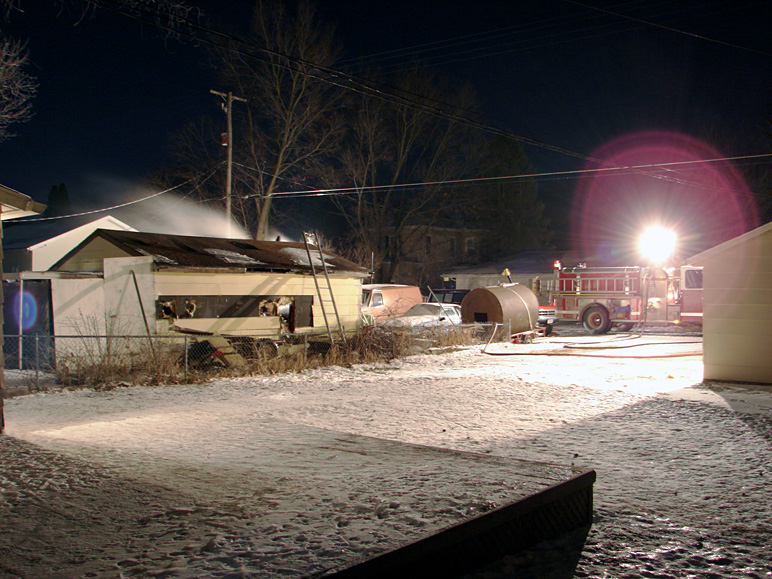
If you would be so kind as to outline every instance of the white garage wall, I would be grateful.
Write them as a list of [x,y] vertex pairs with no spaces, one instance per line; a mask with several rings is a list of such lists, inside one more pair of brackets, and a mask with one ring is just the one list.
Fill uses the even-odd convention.
[[155,334],[155,307],[153,258],[148,256],[138,257],[104,258],[105,308],[111,335],[147,335],[148,327],[151,334]]
[[105,333],[104,286],[102,278],[89,278],[85,279],[51,279],[51,294],[54,335],[101,335]]
[[772,383],[772,223],[706,252],[697,258],[697,265],[704,265],[704,318],[703,322],[705,379],[757,383]]

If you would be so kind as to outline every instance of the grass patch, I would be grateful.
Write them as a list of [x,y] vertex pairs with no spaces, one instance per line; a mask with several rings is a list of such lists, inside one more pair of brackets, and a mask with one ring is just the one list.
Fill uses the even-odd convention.
[[[137,337],[74,336],[67,339],[55,338],[55,350],[48,358],[55,361],[48,370],[61,386],[103,389],[139,384],[149,385],[202,382],[215,377],[279,374],[332,366],[350,367],[355,365],[384,362],[432,350],[484,343],[491,338],[489,326],[472,325],[468,326],[426,328],[391,328],[364,326],[342,340],[330,341],[327,335],[294,335],[276,341],[253,337],[189,336]],[[500,332],[493,339],[498,340],[507,339],[506,332]]]

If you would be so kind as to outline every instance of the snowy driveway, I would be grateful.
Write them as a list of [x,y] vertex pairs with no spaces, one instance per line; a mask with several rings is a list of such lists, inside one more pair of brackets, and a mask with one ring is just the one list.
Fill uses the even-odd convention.
[[[187,521],[169,516],[170,524],[185,527],[186,547],[161,559],[149,555],[114,564],[117,576],[132,577],[165,568],[166,576],[259,577],[318,569],[327,557],[334,557],[341,528],[349,528],[346,548],[366,553],[383,520],[376,509],[402,524],[410,524],[409,504],[379,504],[379,488],[363,489],[352,503],[327,490],[332,517],[327,537],[320,537],[300,506],[250,528],[250,516],[275,499],[271,494],[282,480],[256,481],[246,475],[267,428],[293,427],[293,443],[301,444],[321,429],[501,457],[587,466],[596,470],[595,519],[575,576],[604,577],[772,577],[772,558],[766,546],[771,526],[772,396],[767,388],[747,389],[723,385],[701,386],[702,364],[700,356],[661,358],[603,357],[552,355],[545,351],[563,349],[559,337],[532,346],[498,345],[498,355],[489,355],[476,348],[443,355],[420,355],[389,364],[322,369],[296,374],[221,380],[202,385],[127,388],[106,392],[81,391],[19,397],[6,402],[7,435],[71,455],[89,466],[89,476],[102,468],[141,485],[156,485],[158,505],[169,500],[162,489],[186,489]],[[486,507],[459,476],[453,504],[436,505],[464,515]],[[306,554],[301,567],[286,566],[287,552],[301,544]],[[16,459],[30,449],[4,446]],[[152,524],[163,529],[164,521],[157,517]],[[213,524],[222,530],[212,536]]]

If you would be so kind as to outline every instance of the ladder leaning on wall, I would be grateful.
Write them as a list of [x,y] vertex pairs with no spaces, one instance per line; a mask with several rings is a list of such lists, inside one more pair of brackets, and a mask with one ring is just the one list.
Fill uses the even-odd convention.
[[[303,234],[305,246],[307,253],[319,300],[328,334],[331,344],[335,343],[333,336],[327,311],[325,304],[331,304],[333,309],[335,318],[343,343],[347,342],[344,329],[341,323],[337,307],[332,290],[330,279],[323,253],[314,233],[304,232]],[[321,287],[319,275],[314,264],[314,260],[311,251],[312,244],[318,252],[318,256],[321,263],[326,287]],[[328,297],[323,296],[323,291],[326,291]]]

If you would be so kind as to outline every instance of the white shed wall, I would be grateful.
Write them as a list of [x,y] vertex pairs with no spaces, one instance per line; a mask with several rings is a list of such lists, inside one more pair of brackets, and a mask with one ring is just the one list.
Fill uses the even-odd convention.
[[726,248],[722,250],[720,245],[715,253],[707,252],[704,263],[704,313],[703,327],[705,379],[760,383],[772,383],[772,229],[765,228],[757,235],[744,238],[741,243],[728,243]]
[[102,278],[92,278],[88,279],[51,279],[51,293],[53,324],[53,331],[55,335],[101,335],[105,333],[104,285]]
[[149,329],[151,334],[155,333],[155,305],[153,263],[152,257],[109,258],[104,260],[105,311],[110,321],[110,335],[147,335]]

